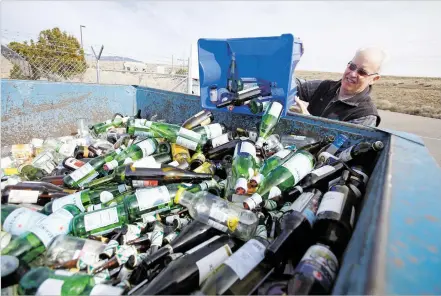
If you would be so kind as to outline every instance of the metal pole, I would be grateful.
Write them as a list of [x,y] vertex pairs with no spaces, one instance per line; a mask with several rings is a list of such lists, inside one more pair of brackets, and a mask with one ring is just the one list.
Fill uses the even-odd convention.
[[99,61],[99,59],[97,59],[97,82],[99,85],[100,81],[100,69],[99,64],[100,66]]
[[82,31],[83,26],[85,29],[85,26],[81,25],[80,26],[80,31],[81,45],[81,49],[83,49],[83,44]]

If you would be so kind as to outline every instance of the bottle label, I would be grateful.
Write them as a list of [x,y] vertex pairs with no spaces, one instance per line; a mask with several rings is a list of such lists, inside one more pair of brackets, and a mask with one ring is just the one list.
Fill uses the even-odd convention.
[[351,153],[353,146],[350,147],[341,152],[338,157],[339,159],[345,162],[347,162],[351,160],[352,160]]
[[230,257],[226,260],[224,264],[228,265],[239,277],[240,280],[243,280],[248,274],[251,271],[264,259],[266,247],[262,243],[255,239],[251,239]]
[[227,232],[228,228],[228,227],[217,222],[213,220],[209,219],[207,222],[208,225],[223,232]]
[[295,270],[295,273],[303,274],[307,277],[311,277],[315,278],[326,291],[330,291],[330,290],[335,279],[338,268],[338,261],[334,254],[327,248],[323,246],[319,245],[315,245],[310,247],[299,263]]
[[214,124],[212,124],[205,126],[204,127],[207,139],[212,139],[222,135],[222,126],[218,123]]
[[154,246],[162,246],[163,242],[163,233],[164,235],[163,229],[155,230],[154,230],[151,235],[151,245]]
[[75,205],[79,208],[81,212],[85,212],[85,207],[84,207],[81,199],[81,195],[82,191],[71,194],[54,200],[52,204],[52,212],[54,212],[60,209],[65,205],[70,204]]
[[135,194],[138,202],[138,206],[140,211],[144,211],[144,210],[157,207],[163,204],[168,204],[171,200],[170,194],[166,186],[161,186],[156,188],[140,189],[136,190]]
[[227,259],[231,256],[232,252],[229,246],[226,243],[225,245],[196,262],[199,272],[199,285],[215,270]]
[[332,166],[330,165],[325,165],[318,169],[312,171],[311,174],[316,175],[314,176],[320,177],[326,174],[335,170],[336,169]]
[[230,141],[227,133],[225,134],[224,134],[214,138],[211,140],[212,148],[215,148],[219,146],[229,142]]
[[214,236],[210,239],[200,244],[185,252],[185,254],[191,254],[205,246],[212,242],[220,237],[221,236],[217,235],[215,236]]
[[342,212],[345,196],[343,193],[334,191],[327,191],[329,192],[325,193],[318,209],[317,214],[317,215],[323,212],[329,212],[327,211],[333,212],[339,214],[343,213]]
[[64,283],[64,281],[59,279],[55,279],[49,278],[44,281],[39,287],[36,293],[36,296],[58,295],[62,295],[62,287]]
[[330,181],[329,180],[328,187],[329,188],[330,188],[336,184],[337,184],[340,179],[340,177],[338,177],[334,179]]
[[154,135],[154,133],[149,131],[135,130],[133,134],[134,136],[147,137],[153,137]]
[[148,139],[136,144],[142,150],[143,154],[144,157],[153,154],[156,149],[156,146],[153,140],[149,139]]
[[256,157],[256,150],[255,146],[251,143],[246,141],[242,141],[244,142],[241,142],[240,151],[240,153],[246,153],[252,155],[255,159]]
[[149,120],[149,124],[147,124],[147,120],[145,119],[135,119],[134,121],[134,125],[137,126],[145,126],[149,127],[151,126],[151,122]]
[[326,151],[333,155],[339,150],[341,146],[345,143],[348,138],[347,136],[343,134],[339,134],[335,139],[333,143],[326,149]]
[[90,163],[87,163],[69,175],[75,182],[77,182],[82,179],[86,176],[90,174],[91,174],[87,179],[83,180],[82,181],[80,185],[79,183],[80,186],[92,180],[99,175],[94,169],[91,165]]
[[132,186],[136,188],[143,188],[154,187],[158,186],[159,183],[158,180],[132,180]]
[[[87,212],[91,212],[97,210],[102,209],[102,204],[95,204],[97,205],[92,205],[88,206],[86,210]],[[111,206],[113,205],[108,205]]]
[[281,159],[285,158],[290,152],[292,152],[291,150],[287,149],[283,149],[279,151],[276,154],[272,155]]
[[180,145],[193,151],[197,149],[198,143],[183,137],[179,136],[178,136],[176,140],[176,144]]
[[178,130],[178,135],[187,139],[189,139],[193,141],[198,142],[201,140],[201,135],[191,130],[181,127],[179,131]]
[[[173,161],[167,164],[174,167],[176,167],[180,165],[178,161]],[[160,167],[160,164],[159,165]]]
[[30,190],[16,190],[14,189],[9,192],[8,202],[10,203],[14,203],[18,204],[23,203],[37,203],[38,198],[40,193],[40,191]]
[[67,234],[69,231],[69,227],[70,223],[73,218],[73,216],[70,212],[63,208],[61,208],[47,217],[47,218],[40,221],[39,224],[32,227],[30,231],[36,235],[42,242],[45,246],[47,248],[52,241],[59,235],[63,234]]
[[43,219],[47,218],[47,216],[38,212],[31,210],[27,208],[18,208],[9,214],[6,218],[2,226],[3,230],[4,230],[12,235],[18,236],[25,232],[29,231],[30,228],[37,224]]
[[111,208],[103,210],[93,213],[93,212],[84,216],[84,226],[86,231],[90,231],[93,230],[110,225],[114,224],[119,222],[118,212],[116,206],[115,208]]
[[123,295],[121,294],[125,291],[121,288],[116,286],[107,285],[103,284],[99,284],[94,286],[89,295],[91,296],[100,295]]
[[277,118],[279,117],[282,111],[283,107],[283,105],[278,102],[276,102],[274,101],[271,105],[268,111],[268,114],[273,116]]
[[70,168],[74,169],[75,170],[79,169],[79,168],[85,164],[85,162],[78,160],[74,158],[67,158],[64,164]]
[[309,173],[310,173],[313,167],[313,164],[310,158],[302,153],[299,153],[293,156],[293,157],[283,164],[283,167],[287,168],[291,173],[294,179],[294,184],[298,183],[304,177]]
[[228,208],[225,208],[223,203],[213,203],[211,208],[210,210],[208,224],[213,227],[224,232],[225,232],[229,229],[230,231],[234,232],[237,227],[239,222],[239,218],[233,215],[229,215],[224,212]]

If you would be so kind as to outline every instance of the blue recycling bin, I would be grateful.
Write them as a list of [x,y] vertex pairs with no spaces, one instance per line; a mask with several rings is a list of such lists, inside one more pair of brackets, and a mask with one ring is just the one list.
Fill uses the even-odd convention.
[[258,98],[263,101],[274,100],[281,102],[284,107],[282,116],[286,115],[288,107],[293,104],[296,93],[296,85],[294,81],[294,70],[303,53],[303,47],[302,42],[291,34],[282,34],[281,36],[249,38],[215,39],[198,39],[198,51],[201,106],[205,109],[216,109],[220,111],[247,114],[252,114],[246,105],[238,106],[231,105],[221,108],[215,106],[224,103],[228,103],[231,99],[239,97],[243,98],[248,97]]

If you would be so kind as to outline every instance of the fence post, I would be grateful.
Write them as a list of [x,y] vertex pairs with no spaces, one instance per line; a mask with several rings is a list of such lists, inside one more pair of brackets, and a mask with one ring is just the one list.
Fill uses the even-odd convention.
[[188,67],[187,76],[188,74],[187,81],[187,92],[188,94],[192,94],[192,81],[191,60],[191,54],[190,57],[188,60]]

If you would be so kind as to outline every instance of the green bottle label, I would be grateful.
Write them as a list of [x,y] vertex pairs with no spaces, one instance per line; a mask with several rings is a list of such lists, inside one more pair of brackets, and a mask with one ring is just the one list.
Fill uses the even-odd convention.
[[118,212],[116,206],[115,208],[111,208],[88,214],[84,216],[84,225],[85,229],[87,232],[93,230],[113,224],[119,222]]

